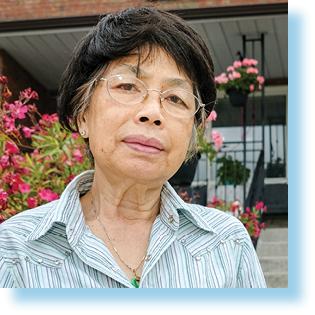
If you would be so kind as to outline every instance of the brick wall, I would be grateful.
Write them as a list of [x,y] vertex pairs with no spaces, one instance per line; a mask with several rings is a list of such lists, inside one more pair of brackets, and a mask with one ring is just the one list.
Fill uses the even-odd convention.
[[12,0],[0,0],[0,21],[27,20],[53,18],[75,16],[80,16],[100,14],[117,11],[129,7],[140,4],[143,5],[154,4],[163,9],[176,9],[199,8],[205,7],[228,6],[258,4],[289,2],[284,0],[194,0],[162,0],[158,1],[152,0],[76,0]]

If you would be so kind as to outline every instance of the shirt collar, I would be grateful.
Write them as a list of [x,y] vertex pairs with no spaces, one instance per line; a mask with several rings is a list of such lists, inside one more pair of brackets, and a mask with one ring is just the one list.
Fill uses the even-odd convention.
[[84,194],[89,191],[94,179],[94,170],[86,171],[75,177],[69,184],[61,195],[59,200],[52,202],[52,206],[33,231],[26,239],[29,241],[37,239],[44,235],[52,227],[55,222],[59,222],[65,224],[67,237],[70,245],[75,246],[82,235],[86,227],[85,220],[80,201],[80,195]]
[[179,223],[179,219],[178,212],[179,211],[191,222],[198,227],[209,232],[217,234],[214,228],[210,226],[210,225],[205,218],[211,210],[202,206],[193,204],[189,204],[183,201],[182,199],[176,192],[169,182],[166,182],[163,186],[161,194],[161,208],[160,210],[161,218],[165,224],[169,224],[173,215],[175,223],[172,229],[176,229]]
[[[49,210],[26,240],[29,241],[37,239],[44,235],[52,227],[55,222],[59,222],[65,224],[69,243],[71,246],[75,246],[82,235],[86,227],[85,220],[80,201],[80,195],[84,194],[89,191],[94,179],[94,170],[84,172],[77,176],[71,181],[62,194],[59,199],[51,203],[52,205]],[[206,208],[199,206],[185,203],[178,195],[170,184],[167,181],[163,186],[161,193],[160,218],[162,222],[174,231],[178,229],[179,225],[179,216],[178,211],[181,211],[185,217],[195,225],[204,230],[214,233],[216,232],[207,222],[204,218]]]

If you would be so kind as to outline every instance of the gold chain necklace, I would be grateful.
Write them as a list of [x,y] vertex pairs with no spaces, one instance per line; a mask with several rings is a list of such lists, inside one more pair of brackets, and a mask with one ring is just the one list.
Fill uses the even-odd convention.
[[139,287],[140,278],[141,277],[136,274],[137,269],[139,268],[141,264],[144,260],[147,255],[147,251],[146,253],[143,257],[140,262],[136,268],[133,268],[126,263],[119,254],[112,241],[105,227],[102,223],[98,215],[97,215],[92,194],[90,189],[90,198],[93,208],[96,217],[104,231],[112,247],[121,261],[125,264],[124,265],[134,273],[134,277],[131,279],[131,283],[137,288]]

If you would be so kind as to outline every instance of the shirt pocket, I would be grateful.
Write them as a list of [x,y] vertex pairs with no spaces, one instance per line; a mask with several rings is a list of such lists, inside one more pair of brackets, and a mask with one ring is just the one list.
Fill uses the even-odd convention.
[[48,253],[42,252],[38,252],[26,249],[26,250],[11,251],[2,253],[5,263],[11,271],[11,274],[17,288],[55,288],[61,287],[58,274],[64,263],[67,257],[67,254],[54,251]]

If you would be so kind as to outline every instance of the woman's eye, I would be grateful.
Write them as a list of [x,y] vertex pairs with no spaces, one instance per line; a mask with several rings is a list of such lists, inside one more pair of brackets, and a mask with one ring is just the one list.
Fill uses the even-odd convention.
[[171,96],[169,96],[168,99],[171,103],[182,105],[186,106],[185,102],[179,97],[175,95]]
[[136,90],[136,89],[135,85],[127,83],[125,84],[121,84],[116,87],[116,88],[121,89],[127,91],[129,91]]

